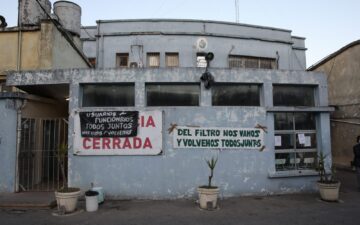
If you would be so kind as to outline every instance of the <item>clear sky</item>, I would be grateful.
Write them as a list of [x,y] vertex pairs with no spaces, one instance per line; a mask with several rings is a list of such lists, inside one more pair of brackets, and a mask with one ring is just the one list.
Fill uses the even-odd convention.
[[[256,0],[252,1],[246,0],[239,0],[239,19],[241,23],[274,27],[292,30],[292,35],[306,37],[307,57],[307,67],[315,63],[336,50],[353,41],[360,39],[360,0]],[[96,25],[96,20],[111,19],[167,18],[194,19],[214,20],[235,22],[236,17],[235,10],[235,0],[72,0],[82,7],[82,25]],[[17,9],[18,5],[17,0],[0,0],[0,14],[5,17],[9,26],[15,26],[17,22]],[[53,4],[55,0],[50,0]]]

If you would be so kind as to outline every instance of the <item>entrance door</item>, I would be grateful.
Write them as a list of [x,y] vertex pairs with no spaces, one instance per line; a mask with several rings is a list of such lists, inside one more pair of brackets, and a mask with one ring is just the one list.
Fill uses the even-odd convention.
[[[64,147],[67,148],[67,133],[68,127],[67,120],[63,118],[39,119],[41,118],[22,118],[22,128],[18,162],[19,176],[19,191],[53,191],[58,188],[62,187],[66,184],[67,164],[67,151],[64,157],[60,157]],[[61,165],[63,165],[64,170],[61,169]]]

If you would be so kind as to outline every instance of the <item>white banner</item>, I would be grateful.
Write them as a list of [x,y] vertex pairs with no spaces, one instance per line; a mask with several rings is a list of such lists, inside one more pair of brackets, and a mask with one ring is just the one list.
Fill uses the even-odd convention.
[[259,150],[264,148],[264,132],[262,129],[254,128],[207,128],[185,127],[177,127],[174,131],[173,140],[173,144],[174,148],[196,148],[219,149],[255,149]]
[[75,114],[74,123],[75,132],[74,139],[74,154],[79,155],[159,155],[162,151],[162,111],[140,111],[139,116],[137,133],[137,137],[81,137],[81,127],[79,113]]

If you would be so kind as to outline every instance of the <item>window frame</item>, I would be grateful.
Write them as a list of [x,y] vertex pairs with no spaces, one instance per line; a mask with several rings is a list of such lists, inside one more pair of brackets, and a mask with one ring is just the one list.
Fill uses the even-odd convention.
[[[160,52],[147,52],[147,60],[146,64],[147,62],[147,67],[152,68],[159,68],[161,64],[160,59],[161,61]],[[155,65],[150,65],[151,59],[150,61],[150,57],[157,57],[158,65],[154,66]]]
[[[196,65],[194,65],[198,68],[205,68],[207,67],[206,54],[205,52],[197,52],[196,55],[195,61]],[[204,59],[201,59],[202,62],[201,63],[199,59],[200,57]]]
[[[201,103],[201,84],[196,82],[175,82],[177,83],[171,82],[146,82],[145,85],[145,107],[199,107]],[[190,86],[192,85],[196,85],[198,89],[198,92],[197,105],[149,105],[148,102],[148,91],[147,87],[151,86],[155,86],[156,85],[167,85],[171,86],[182,85]]]
[[[135,83],[131,82],[127,82],[125,83],[81,83],[79,84],[80,88],[80,94],[81,98],[79,99],[79,103],[80,107],[85,108],[97,108],[116,107],[135,107]],[[132,87],[132,92],[133,96],[132,100],[132,104],[128,105],[108,105],[103,106],[99,105],[88,105],[90,106],[84,105],[84,96],[85,98],[84,91],[84,86],[88,86],[86,85],[101,86],[107,86],[105,85],[114,86],[125,86]]]
[[[316,171],[315,164],[317,160],[318,145],[317,134],[317,124],[316,122],[317,118],[317,114],[314,112],[273,112],[274,120],[274,141],[276,136],[282,135],[286,134],[292,137],[292,142],[293,146],[290,148],[282,148],[284,149],[277,148],[276,143],[274,143],[274,152],[275,160],[274,164],[276,173],[281,173],[285,172],[289,173],[293,172],[300,173],[303,171],[312,171],[312,172]],[[312,129],[306,129],[298,130],[296,127],[296,118],[295,113],[304,113],[311,114],[313,118],[313,122],[315,127]],[[292,129],[276,130],[276,114],[282,114],[284,113],[291,114],[292,122]],[[298,134],[302,134],[310,136],[312,139],[311,135],[315,135],[315,143],[311,144],[316,146],[309,146],[309,148],[300,148],[296,145],[298,145]],[[308,167],[306,165],[300,168],[301,157],[299,161],[298,160],[297,154],[303,154],[305,153],[310,153],[314,154],[313,158],[312,166]],[[276,156],[278,154],[286,154],[293,155],[291,158],[295,160],[289,160],[289,164],[295,164],[292,166],[286,166],[287,159],[281,158],[279,159],[285,159],[285,163],[283,165],[281,170],[279,165],[283,164],[277,164],[278,160]],[[307,158],[303,157],[303,166]]]
[[[317,94],[316,96],[318,86],[317,85],[299,84],[289,84],[273,83],[272,86],[272,94],[273,106],[276,107],[316,107],[317,105]],[[307,105],[298,105],[286,104],[280,103],[282,104],[275,103],[275,88],[278,87],[287,87],[293,89],[293,88],[297,88],[302,89],[302,92],[304,92],[304,88],[311,88],[312,90],[312,96],[311,103],[313,104]]]
[[[211,105],[217,107],[256,107],[260,107],[262,106],[262,102],[263,84],[261,83],[243,83],[225,82],[218,82],[214,84],[212,89],[211,90]],[[226,105],[224,104],[220,105],[222,104],[215,105],[214,102],[214,91],[216,88],[214,87],[223,86],[249,86],[249,85],[253,86],[253,85],[258,87],[258,104],[256,105],[239,104],[237,105],[233,104],[233,105],[228,104]]]
[[[255,69],[268,69],[273,70],[277,69],[276,60],[276,58],[265,57],[249,56],[243,55],[229,54],[228,57],[228,67],[231,68],[236,68]],[[271,68],[262,67],[261,65],[266,62],[267,63],[269,63],[270,61]],[[247,63],[254,63],[256,60],[257,67],[247,66],[246,67]],[[232,66],[235,65],[237,64],[240,66]]]
[[[177,52],[166,52],[165,55],[165,66],[169,68],[176,68],[180,66],[180,62],[179,53]],[[169,65],[169,57],[174,57],[176,56],[177,58],[177,65]]]
[[[119,53],[116,53],[116,68],[128,68],[130,64],[129,63],[129,53],[123,52]],[[121,63],[122,62],[121,58],[122,58],[125,57],[126,59],[126,64],[127,64],[126,66],[122,66]]]

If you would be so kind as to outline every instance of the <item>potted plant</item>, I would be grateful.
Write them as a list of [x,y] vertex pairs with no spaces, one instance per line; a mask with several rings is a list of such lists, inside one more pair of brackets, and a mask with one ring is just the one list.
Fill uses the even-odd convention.
[[76,209],[78,198],[79,197],[81,192],[80,188],[72,187],[68,187],[67,179],[65,171],[65,168],[68,151],[68,145],[63,143],[62,145],[61,143],[58,149],[57,156],[59,166],[64,184],[62,187],[55,191],[55,193],[58,209],[60,214],[70,213],[75,211]]
[[317,183],[319,190],[321,199],[325,201],[338,201],[339,197],[340,181],[336,180],[334,180],[334,177],[335,171],[333,167],[331,167],[331,172],[330,174],[326,174],[325,165],[325,161],[326,155],[325,157],[321,151],[318,157],[318,168],[319,176],[320,180]]
[[219,190],[220,189],[216,186],[212,186],[213,171],[214,171],[216,164],[218,159],[213,157],[212,156],[211,160],[206,160],[207,165],[210,169],[210,175],[208,178],[208,185],[205,185],[198,187],[199,200],[200,208],[202,209],[206,209],[210,210],[218,208],[217,207],[217,201]]

